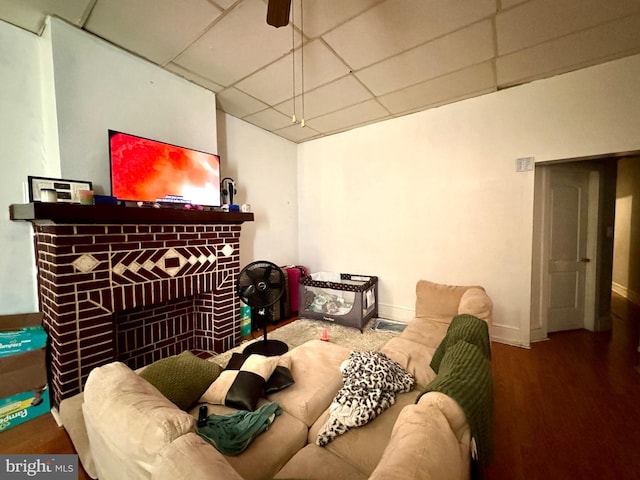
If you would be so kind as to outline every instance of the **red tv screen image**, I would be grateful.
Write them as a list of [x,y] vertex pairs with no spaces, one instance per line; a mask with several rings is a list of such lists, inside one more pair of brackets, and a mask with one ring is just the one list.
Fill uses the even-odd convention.
[[220,206],[220,156],[169,144],[115,131],[109,129],[109,139],[112,195],[121,200],[155,202],[175,202],[180,196],[183,202],[197,205]]

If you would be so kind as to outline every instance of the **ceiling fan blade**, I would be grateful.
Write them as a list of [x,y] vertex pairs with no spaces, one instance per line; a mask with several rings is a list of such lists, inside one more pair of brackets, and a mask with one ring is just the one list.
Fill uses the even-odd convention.
[[288,25],[289,21],[289,14],[290,10],[291,0],[268,0],[267,19],[267,23],[277,28]]

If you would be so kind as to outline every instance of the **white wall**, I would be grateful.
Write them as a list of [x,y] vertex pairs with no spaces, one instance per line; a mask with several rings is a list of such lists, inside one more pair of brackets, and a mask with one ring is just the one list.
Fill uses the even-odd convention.
[[109,128],[208,152],[217,153],[215,94],[76,28],[56,18],[51,18],[51,30],[58,126],[62,175],[66,178],[94,181],[95,191],[110,194],[107,132]]
[[218,117],[218,133],[220,152],[222,156],[222,177],[231,177],[236,181],[238,192],[234,202],[240,204],[249,203],[254,214],[255,221],[243,223],[240,245],[241,250],[240,263],[242,267],[254,260],[268,260],[280,265],[296,264],[298,259],[297,145],[291,142],[229,115],[219,112]]
[[2,253],[0,257],[0,314],[20,313],[37,311],[37,303],[32,231],[30,223],[9,221],[9,204],[24,203],[27,175],[48,176],[59,176],[59,169],[56,153],[49,150],[44,118],[49,118],[52,107],[50,90],[41,77],[47,66],[41,63],[41,56],[46,53],[45,41],[22,30],[0,21],[0,164],[2,171],[0,178],[0,246]]
[[[111,128],[222,155],[222,175],[233,177],[239,185],[238,202],[252,204],[257,221],[243,224],[241,261],[243,265],[257,259],[268,259],[280,264],[296,263],[298,258],[297,225],[298,219],[296,145],[237,119],[215,112],[215,94],[58,20],[52,18],[42,38],[38,37],[0,21],[0,106],[0,164],[5,172],[0,178],[0,202],[5,206],[0,221],[0,245],[4,251],[0,258],[0,314],[37,311],[35,268],[31,227],[29,223],[13,222],[8,219],[8,204],[24,203],[23,188],[27,175],[59,177],[93,181],[97,192],[109,193],[109,177],[107,129]],[[218,146],[217,117],[221,119],[221,142]]]
[[56,19],[52,19],[43,36],[38,37],[0,21],[0,163],[4,173],[0,177],[0,203],[3,207],[0,219],[0,314],[36,311],[38,307],[31,224],[9,221],[8,206],[12,203],[25,203],[23,191],[27,175],[92,180],[98,192],[109,192],[109,175],[107,129],[112,128],[202,150],[217,153],[215,94],[204,89]]
[[640,55],[373,125],[302,144],[299,148],[299,238],[300,262],[309,265],[312,271],[326,270],[379,275],[381,316],[404,319],[413,313],[415,282],[421,278],[443,283],[484,285],[494,302],[494,336],[501,341],[529,345],[534,172],[516,173],[516,158],[535,155],[536,162],[640,149],[638,122],[640,112]]

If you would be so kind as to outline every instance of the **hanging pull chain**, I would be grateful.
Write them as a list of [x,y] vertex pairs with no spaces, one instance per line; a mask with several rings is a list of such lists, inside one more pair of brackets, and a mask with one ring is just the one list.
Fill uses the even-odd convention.
[[304,18],[302,0],[300,0],[301,29],[301,91],[302,117],[301,122],[301,126],[305,128],[305,109],[304,86],[304,31]]
[[293,108],[292,123],[297,123],[296,110],[296,96],[295,73],[295,33],[294,22],[295,16],[294,3],[293,1],[291,5],[292,13],[291,25],[292,41],[292,84],[293,96],[292,100],[293,104]]

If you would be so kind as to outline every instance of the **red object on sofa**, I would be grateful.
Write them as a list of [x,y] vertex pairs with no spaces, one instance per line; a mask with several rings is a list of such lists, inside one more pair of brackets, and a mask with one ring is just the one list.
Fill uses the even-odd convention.
[[292,314],[297,314],[299,311],[299,280],[301,276],[305,276],[309,274],[309,271],[307,267],[299,265],[282,266],[282,268],[287,271],[287,276],[289,287],[289,292],[290,310]]

